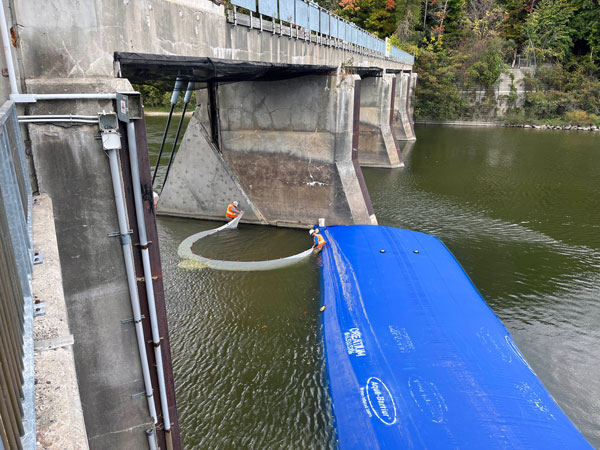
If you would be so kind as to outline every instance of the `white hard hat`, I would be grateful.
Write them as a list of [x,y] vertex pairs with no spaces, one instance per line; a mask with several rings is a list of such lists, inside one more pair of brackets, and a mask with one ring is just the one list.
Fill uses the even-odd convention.
[[239,201],[233,201],[233,205],[236,207],[237,207],[239,203],[237,202]]
[[310,236],[311,235],[315,233],[315,230],[314,229],[310,229],[309,232]]

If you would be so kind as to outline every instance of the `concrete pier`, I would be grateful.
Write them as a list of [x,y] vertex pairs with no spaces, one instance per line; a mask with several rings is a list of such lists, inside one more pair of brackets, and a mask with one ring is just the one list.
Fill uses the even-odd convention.
[[312,76],[272,82],[241,82],[219,86],[216,95],[218,130],[211,130],[203,111],[211,107],[202,103],[191,120],[158,206],[158,213],[204,218],[223,219],[226,206],[231,200],[238,199],[249,221],[281,226],[306,227],[314,224],[319,217],[324,217],[327,223],[364,224],[376,222],[358,162],[354,133],[358,131],[358,100],[356,86],[360,86],[360,76],[340,74]]
[[413,117],[414,107],[413,103],[414,89],[416,85],[417,74],[410,72],[397,73],[396,91],[395,92],[394,129],[397,139],[402,140],[415,140],[414,126]]
[[358,159],[361,166],[389,168],[404,167],[402,155],[399,149],[393,126],[394,121],[395,97],[396,82],[397,76],[393,74],[384,74],[380,77],[367,77],[361,81],[360,104],[360,133]]

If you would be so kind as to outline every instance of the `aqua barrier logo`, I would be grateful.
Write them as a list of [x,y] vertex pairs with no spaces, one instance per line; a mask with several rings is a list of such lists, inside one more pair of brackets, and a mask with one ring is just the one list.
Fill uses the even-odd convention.
[[383,381],[376,377],[371,377],[367,380],[366,387],[366,395],[370,407],[374,414],[386,425],[393,425],[397,419],[397,414],[394,401],[390,391],[384,383]]

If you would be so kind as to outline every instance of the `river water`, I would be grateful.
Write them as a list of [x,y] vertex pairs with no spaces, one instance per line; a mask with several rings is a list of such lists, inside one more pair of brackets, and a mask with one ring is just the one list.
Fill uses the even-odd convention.
[[[557,402],[596,449],[600,447],[600,183],[600,135],[591,133],[544,130],[417,127],[417,143],[404,149],[407,163],[404,169],[362,169],[379,223],[437,235],[453,252],[492,309],[510,331],[519,348]],[[313,261],[290,268],[272,272],[246,273],[180,270],[176,247],[188,235],[223,223],[164,217],[158,219],[181,432],[185,448],[320,449],[335,448],[333,425],[325,384],[319,321],[319,273]],[[311,246],[307,231],[243,225],[236,231],[202,240],[195,251],[209,257],[248,260],[291,255]],[[155,160],[166,119],[150,117],[147,121],[151,159]]]

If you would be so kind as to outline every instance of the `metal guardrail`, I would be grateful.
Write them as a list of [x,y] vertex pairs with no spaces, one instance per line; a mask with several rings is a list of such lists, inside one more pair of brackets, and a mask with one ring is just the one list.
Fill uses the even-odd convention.
[[32,195],[26,158],[14,103],[8,100],[0,109],[0,449],[35,449],[35,417],[33,397],[33,309],[32,286],[33,261],[32,218]]
[[[284,21],[290,25],[290,37],[292,33],[292,27],[296,27],[296,38],[299,34],[298,28],[303,30],[303,37],[309,37],[314,32],[317,37],[321,39],[320,43],[326,43],[329,39],[336,43],[346,44],[350,49],[358,52],[386,58],[392,58],[406,64],[414,64],[414,56],[391,45],[388,39],[383,40],[350,22],[332,13],[315,3],[302,0],[232,0],[233,8],[234,24],[246,25],[237,21],[237,7],[244,8],[250,12],[250,19],[247,26],[253,28],[252,13],[259,13],[259,29],[262,29],[263,24],[262,20],[263,16],[280,21],[280,30]],[[275,33],[275,24],[271,29]]]

